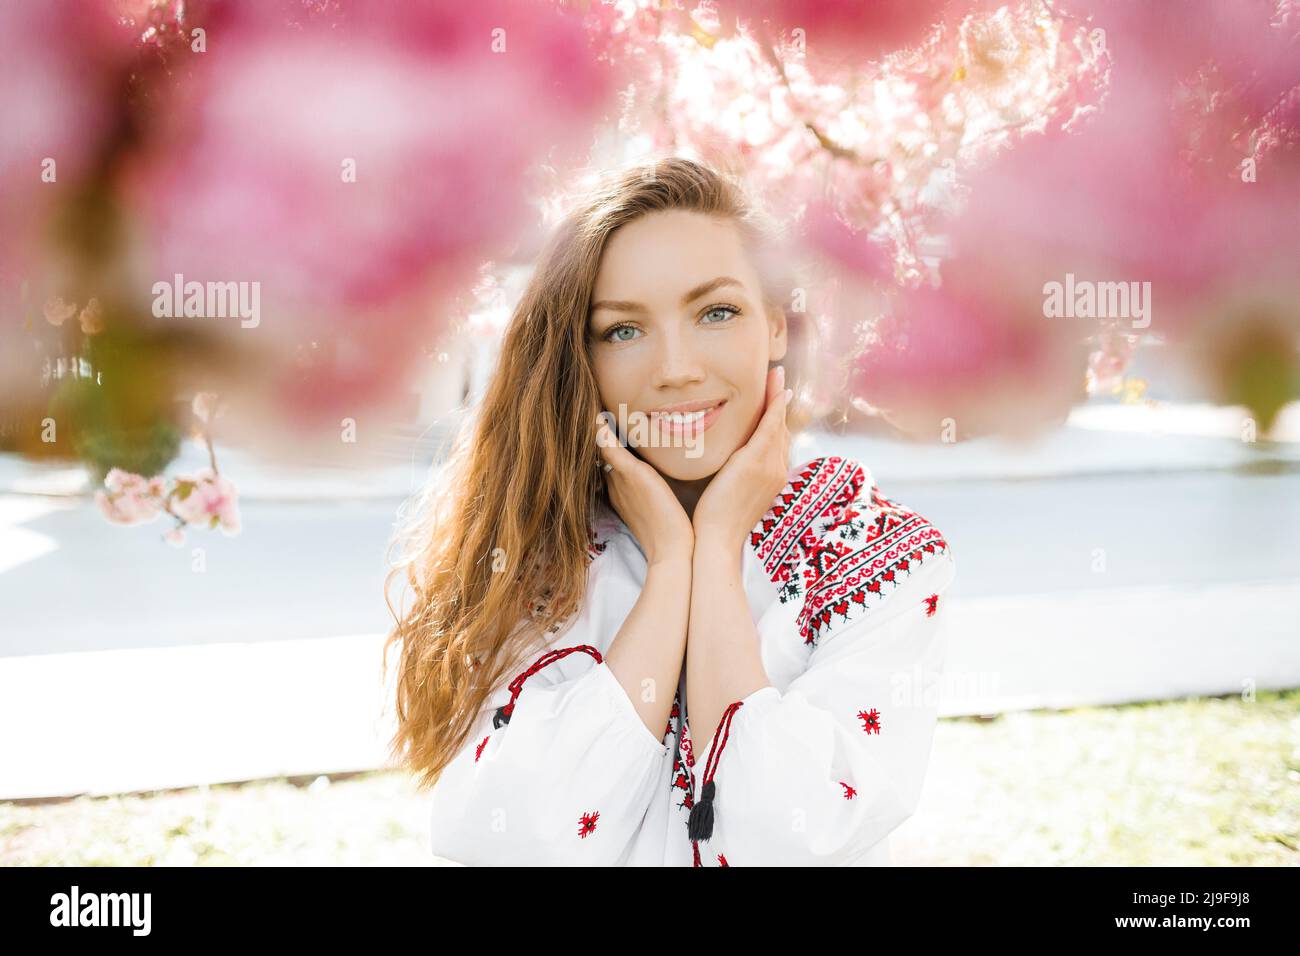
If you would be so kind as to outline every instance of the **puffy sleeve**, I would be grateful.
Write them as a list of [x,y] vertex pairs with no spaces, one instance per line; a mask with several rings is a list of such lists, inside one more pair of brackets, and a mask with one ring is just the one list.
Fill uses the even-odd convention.
[[431,843],[434,856],[468,865],[613,865],[625,856],[651,802],[669,748],[645,727],[621,684],[594,647],[580,646],[549,650],[489,699],[489,708],[479,715],[470,742],[445,768],[433,790]]
[[712,831],[707,855],[723,857],[728,865],[846,865],[858,860],[917,810],[937,720],[939,682],[946,653],[947,590],[956,573],[951,551],[941,535],[920,517],[906,511],[908,536],[900,546],[861,549],[859,564],[849,555],[807,597],[826,601],[829,625],[820,629],[805,669],[781,691],[766,686],[730,706],[710,743],[705,758],[705,778],[713,764]]

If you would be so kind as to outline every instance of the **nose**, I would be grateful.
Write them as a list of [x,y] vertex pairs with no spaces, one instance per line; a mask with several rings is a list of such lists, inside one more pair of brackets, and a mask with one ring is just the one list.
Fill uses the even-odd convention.
[[705,377],[703,361],[690,336],[684,336],[677,328],[659,336],[654,387],[662,389],[672,389],[703,381]]

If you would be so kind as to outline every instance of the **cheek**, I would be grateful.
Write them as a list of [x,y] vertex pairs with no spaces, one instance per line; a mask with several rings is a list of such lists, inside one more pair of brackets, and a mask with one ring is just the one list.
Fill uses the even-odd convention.
[[756,344],[748,340],[742,348],[737,342],[723,354],[716,354],[711,369],[733,394],[732,402],[733,414],[729,415],[727,428],[714,437],[728,443],[727,454],[744,444],[752,433],[764,410],[765,386],[768,367],[766,349],[761,341]]
[[604,408],[617,412],[619,403],[635,408],[638,397],[644,393],[649,376],[643,357],[638,355],[635,349],[617,350],[595,350],[592,354],[592,369]]
[[767,350],[763,342],[747,342],[743,348],[732,348],[723,356],[719,356],[716,367],[737,392],[741,403],[746,407],[762,405],[768,369]]
[[591,366],[596,382],[602,405],[607,408],[612,404],[616,404],[618,399],[620,379],[614,364],[610,362],[608,356],[597,351],[591,355]]

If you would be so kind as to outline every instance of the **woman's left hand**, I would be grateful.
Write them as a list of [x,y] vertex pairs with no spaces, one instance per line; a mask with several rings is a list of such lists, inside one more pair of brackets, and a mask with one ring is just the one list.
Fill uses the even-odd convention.
[[785,388],[783,367],[778,366],[769,371],[765,396],[765,411],[749,440],[732,454],[710,482],[697,504],[692,519],[697,543],[717,544],[738,549],[752,529],[768,510],[788,479],[790,438],[786,417],[791,391]]

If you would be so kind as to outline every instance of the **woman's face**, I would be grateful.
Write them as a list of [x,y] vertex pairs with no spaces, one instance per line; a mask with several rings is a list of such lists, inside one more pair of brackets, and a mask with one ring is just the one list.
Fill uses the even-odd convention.
[[602,405],[637,454],[667,477],[687,481],[710,477],[750,438],[762,414],[768,364],[785,357],[786,327],[784,314],[764,310],[758,276],[743,246],[741,234],[734,222],[693,212],[673,210],[648,214],[616,230],[607,243],[599,266],[588,327],[588,340]]

